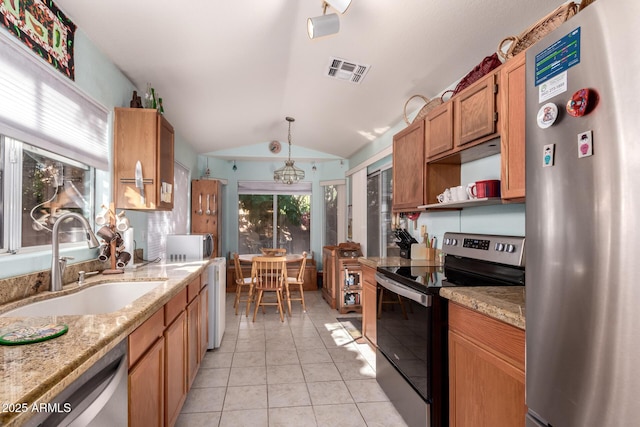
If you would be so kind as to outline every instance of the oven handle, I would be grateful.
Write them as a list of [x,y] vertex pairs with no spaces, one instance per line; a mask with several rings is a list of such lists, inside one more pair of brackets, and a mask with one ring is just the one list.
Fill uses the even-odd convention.
[[426,307],[430,307],[432,304],[432,296],[421,293],[413,290],[399,283],[388,278],[377,272],[375,276],[378,284],[391,291],[397,294],[412,300]]

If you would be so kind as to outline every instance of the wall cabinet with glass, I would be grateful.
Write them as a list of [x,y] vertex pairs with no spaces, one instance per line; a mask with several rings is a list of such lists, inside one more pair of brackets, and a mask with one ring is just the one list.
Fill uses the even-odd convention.
[[[159,114],[153,109],[115,108],[114,129],[114,192],[113,199],[118,209],[148,210],[171,210],[173,206],[174,160],[174,129],[164,116]],[[142,184],[138,179],[137,169],[138,161],[141,167]]]

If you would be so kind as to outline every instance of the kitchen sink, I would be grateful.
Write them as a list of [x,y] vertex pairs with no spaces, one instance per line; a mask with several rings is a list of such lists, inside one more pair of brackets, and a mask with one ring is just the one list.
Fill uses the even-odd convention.
[[69,294],[31,303],[0,314],[0,317],[26,317],[68,315],[84,315],[109,313],[117,311],[130,304],[135,300],[159,286],[163,285],[166,281],[114,281],[81,288],[76,292]]

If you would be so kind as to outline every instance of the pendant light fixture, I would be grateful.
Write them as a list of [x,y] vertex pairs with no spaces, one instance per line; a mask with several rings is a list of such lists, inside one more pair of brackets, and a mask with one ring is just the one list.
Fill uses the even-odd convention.
[[306,173],[301,169],[296,167],[293,160],[291,160],[291,123],[295,121],[295,119],[291,117],[287,117],[285,118],[288,123],[288,138],[289,150],[288,159],[285,163],[285,166],[278,169],[274,172],[274,179],[276,182],[283,183],[291,185],[291,184],[296,183],[304,179]]

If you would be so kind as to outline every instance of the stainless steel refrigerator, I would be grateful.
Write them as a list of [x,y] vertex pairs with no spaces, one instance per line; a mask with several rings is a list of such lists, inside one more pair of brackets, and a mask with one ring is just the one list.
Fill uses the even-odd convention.
[[527,427],[539,426],[570,427],[640,426],[640,60],[640,2],[633,0],[597,0],[529,49],[526,55],[526,239],[526,379]]

